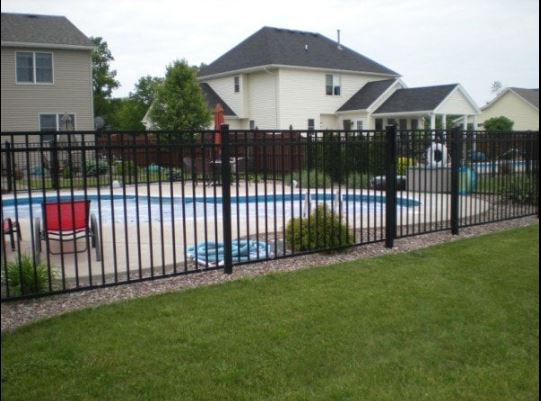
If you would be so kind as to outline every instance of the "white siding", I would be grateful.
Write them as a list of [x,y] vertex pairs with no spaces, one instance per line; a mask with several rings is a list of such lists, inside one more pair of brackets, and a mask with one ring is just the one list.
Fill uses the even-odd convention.
[[477,112],[471,105],[467,98],[463,95],[459,89],[455,89],[451,94],[435,111],[440,114],[457,115],[464,115],[477,114]]
[[504,116],[514,121],[513,130],[539,130],[539,111],[535,109],[515,94],[511,92],[507,92],[481,113],[479,120],[480,123],[494,117]]
[[345,73],[341,73],[341,96],[330,96],[325,94],[325,78],[326,72],[294,69],[281,68],[279,76],[280,99],[279,108],[280,128],[287,129],[291,124],[294,129],[305,129],[309,118],[315,119],[315,128],[330,123],[327,118],[321,119],[321,114],[332,114],[366,83],[383,78],[379,77]]
[[234,92],[234,75],[202,81],[209,84],[209,85],[223,100],[235,113],[238,117],[242,118],[245,117],[248,112],[247,108],[248,84],[248,80],[246,74],[239,74],[240,80],[240,92]]
[[50,85],[16,84],[15,51],[44,51],[39,49],[22,49],[2,47],[1,52],[1,131],[39,131],[39,113],[62,114],[66,112],[75,115],[75,130],[94,130],[93,118],[92,81],[91,60],[89,51],[62,50],[46,50],[53,53],[53,65],[54,83]]
[[260,129],[276,129],[281,128],[286,129],[289,125],[281,127],[278,123],[279,119],[278,110],[278,100],[277,96],[278,90],[278,70],[273,70],[248,74],[248,93],[249,99],[248,116],[249,120],[255,121],[255,125]]

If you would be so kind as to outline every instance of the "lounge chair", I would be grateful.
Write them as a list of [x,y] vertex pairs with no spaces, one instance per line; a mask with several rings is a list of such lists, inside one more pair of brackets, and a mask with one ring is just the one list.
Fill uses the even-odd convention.
[[[35,218],[33,230],[36,241],[36,255],[39,255],[41,251],[41,241],[45,239],[47,246],[47,251],[52,254],[59,254],[62,252],[53,252],[49,245],[49,241],[70,242],[74,243],[79,239],[86,238],[90,239],[92,247],[96,249],[96,257],[97,261],[101,261],[101,246],[97,222],[95,215],[90,213],[90,200],[75,200],[73,201],[49,202],[42,204],[43,231],[41,227],[41,222],[39,217]],[[63,250],[63,254],[87,252],[86,243],[84,249],[78,249],[77,245],[73,251],[67,251]]]
[[15,251],[15,233],[17,236],[18,242],[22,240],[19,223],[17,221],[13,222],[12,218],[7,218],[3,220],[2,229],[2,233],[3,237],[7,235],[10,237],[10,242],[12,250]]

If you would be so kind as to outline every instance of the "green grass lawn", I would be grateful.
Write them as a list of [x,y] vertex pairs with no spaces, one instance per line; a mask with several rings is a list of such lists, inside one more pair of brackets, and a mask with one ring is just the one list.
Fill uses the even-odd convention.
[[2,336],[2,400],[116,400],[206,400],[210,401],[305,400],[390,400],[442,400],[534,400],[538,398],[539,310],[538,225],[527,228],[456,242],[424,250],[291,273],[279,274],[89,309],[34,324]]

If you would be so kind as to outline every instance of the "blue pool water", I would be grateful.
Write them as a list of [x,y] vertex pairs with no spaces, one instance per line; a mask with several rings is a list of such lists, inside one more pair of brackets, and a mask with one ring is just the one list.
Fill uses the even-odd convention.
[[[188,197],[184,198],[176,197],[159,197],[111,195],[87,195],[85,198],[91,201],[91,211],[104,223],[109,223],[113,221],[117,223],[135,223],[138,217],[140,223],[151,221],[168,221],[184,218],[188,220],[200,219],[221,220],[222,212],[222,197]],[[231,213],[233,218],[249,219],[262,218],[267,215],[269,219],[287,219],[291,217],[300,217],[306,208],[305,194],[274,194],[272,195],[232,196]],[[372,213],[381,213],[385,203],[385,197],[361,194],[342,194],[340,198],[342,202],[342,213],[349,216]],[[3,217],[16,217],[20,219],[41,216],[41,207],[44,197],[32,197],[31,204],[29,198],[8,199],[2,201],[2,209]],[[310,201],[312,208],[317,204],[326,203],[329,207],[336,208],[340,206],[336,196],[332,194],[310,194]],[[411,208],[419,206],[420,202],[413,199],[398,198],[397,203],[399,207]],[[73,197],[66,195],[61,197],[53,196],[45,197],[46,202],[67,201],[71,199],[86,199],[78,194]]]

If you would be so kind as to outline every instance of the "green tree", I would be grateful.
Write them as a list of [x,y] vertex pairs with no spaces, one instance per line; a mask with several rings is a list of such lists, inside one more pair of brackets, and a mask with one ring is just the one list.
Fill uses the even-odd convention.
[[504,116],[500,116],[498,117],[494,117],[487,120],[483,123],[483,125],[486,131],[491,132],[512,131],[513,129],[514,122],[508,118]]
[[151,105],[155,98],[159,88],[163,83],[163,78],[148,76],[141,77],[135,85],[135,89],[133,93],[131,91],[129,97],[133,100],[146,107],[147,108]]
[[108,127],[114,130],[133,131],[144,130],[145,128],[141,121],[142,121],[147,109],[144,105],[137,101],[127,98],[121,99],[113,99],[111,102],[113,106],[109,116]]
[[189,129],[202,129],[207,127],[210,123],[211,119],[211,115],[202,93],[197,79],[195,70],[184,60],[180,61],[176,61],[167,67],[165,79],[162,86],[160,85],[150,112],[151,118],[160,129],[174,130]]
[[106,122],[111,113],[111,99],[112,91],[120,86],[119,82],[115,79],[116,71],[110,69],[110,62],[114,60],[111,51],[109,50],[107,42],[100,37],[92,37],[91,39],[94,44],[95,48],[92,53],[93,94],[94,98],[94,111],[95,115],[104,117]]

